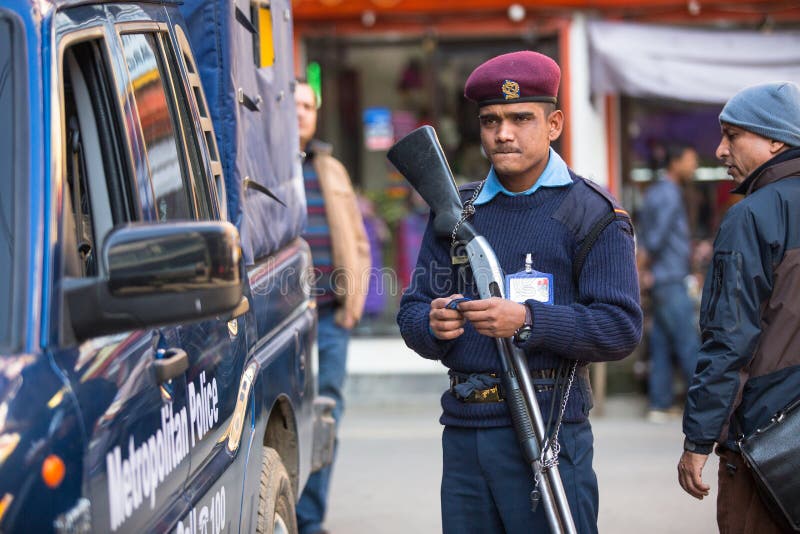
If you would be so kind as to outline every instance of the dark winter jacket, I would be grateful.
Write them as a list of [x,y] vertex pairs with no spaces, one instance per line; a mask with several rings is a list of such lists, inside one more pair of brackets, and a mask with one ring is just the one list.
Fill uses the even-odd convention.
[[700,323],[703,343],[699,354],[695,377],[689,390],[683,426],[690,450],[707,454],[715,442],[736,450],[736,441],[742,434],[747,435],[767,422],[773,414],[800,396],[800,148],[794,148],[778,155],[754,171],[734,192],[745,194],[745,198],[729,210],[723,221],[714,245],[714,254],[703,292]]

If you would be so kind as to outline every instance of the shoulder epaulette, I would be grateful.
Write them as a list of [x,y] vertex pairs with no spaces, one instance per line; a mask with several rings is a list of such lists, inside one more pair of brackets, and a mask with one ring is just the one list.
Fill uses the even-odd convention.
[[573,186],[559,207],[552,216],[561,222],[571,230],[577,242],[581,244],[573,260],[573,279],[577,285],[584,262],[594,244],[604,229],[613,222],[618,220],[626,222],[626,228],[633,236],[633,229],[629,213],[621,207],[610,193],[601,186],[580,176],[571,173],[573,180]]

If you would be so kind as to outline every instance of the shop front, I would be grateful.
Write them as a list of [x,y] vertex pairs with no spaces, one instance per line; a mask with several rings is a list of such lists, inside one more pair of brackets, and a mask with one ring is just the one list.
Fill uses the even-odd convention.
[[686,191],[693,234],[698,239],[712,238],[722,217],[733,200],[728,193],[731,187],[724,169],[719,167],[715,155],[720,136],[718,115],[728,98],[744,87],[768,81],[785,80],[800,82],[800,27],[766,31],[749,29],[721,30],[707,27],[659,26],[594,20],[586,23],[589,40],[591,90],[593,94],[613,95],[619,109],[620,166],[621,170],[619,196],[624,205],[634,212],[638,209],[639,191],[651,181],[659,164],[659,156],[667,144],[677,142],[693,146],[699,154],[701,166],[692,187]]
[[[496,55],[517,50],[535,50],[561,62],[561,33],[568,19],[550,18],[519,24],[510,20],[504,8],[494,16],[487,14],[482,23],[465,14],[458,21],[449,13],[435,14],[426,25],[407,20],[400,30],[374,31],[362,25],[353,27],[345,23],[323,25],[303,21],[301,12],[296,14],[296,38],[301,64],[320,72],[322,102],[318,135],[334,145],[334,152],[350,172],[354,183],[363,195],[368,231],[382,252],[373,262],[378,264],[374,278],[377,285],[367,302],[366,317],[361,326],[362,331],[373,333],[391,333],[395,332],[394,317],[402,288],[407,285],[427,217],[427,209],[386,159],[386,153],[395,141],[419,126],[429,124],[434,126],[457,181],[463,183],[484,178],[488,170],[488,163],[480,147],[476,105],[463,98],[464,82],[475,66]],[[388,232],[370,231],[370,226],[385,228]],[[563,152],[563,137],[554,148]]]
[[421,124],[434,125],[457,180],[463,182],[483,179],[489,166],[480,149],[476,107],[462,97],[464,81],[475,66],[494,55],[522,49],[539,51],[555,59],[563,69],[559,103],[567,118],[567,128],[555,147],[575,171],[608,187],[633,214],[654,172],[660,147],[675,141],[695,145],[702,161],[695,185],[687,190],[694,236],[698,241],[711,238],[732,199],[724,170],[718,167],[714,153],[719,137],[718,113],[726,99],[745,85],[776,79],[800,80],[800,11],[785,2],[743,1],[732,11],[730,2],[662,0],[638,3],[635,8],[620,0],[562,2],[546,0],[533,5],[482,0],[454,2],[424,2],[420,0],[294,0],[296,57],[301,77],[309,65],[319,67],[322,99],[319,136],[335,145],[334,153],[348,168],[356,186],[374,206],[376,246],[382,250],[374,307],[361,328],[371,333],[391,333],[400,292],[415,260],[419,236],[425,220],[424,209],[384,156],[393,142]]

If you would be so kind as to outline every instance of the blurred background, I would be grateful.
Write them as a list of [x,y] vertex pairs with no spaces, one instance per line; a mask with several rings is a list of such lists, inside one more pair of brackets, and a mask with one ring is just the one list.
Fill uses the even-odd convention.
[[[566,115],[566,129],[554,146],[574,171],[607,187],[636,218],[643,194],[661,164],[665,147],[674,142],[689,143],[699,152],[700,165],[693,182],[684,188],[695,258],[692,279],[686,281],[698,302],[712,239],[726,210],[736,199],[728,193],[732,186],[714,154],[719,138],[718,115],[724,102],[738,90],[750,84],[776,80],[800,81],[800,2],[779,0],[547,0],[518,2],[495,0],[293,0],[296,70],[316,87],[322,99],[318,137],[334,144],[334,154],[345,164],[361,197],[361,206],[373,248],[374,276],[365,316],[354,335],[366,339],[398,336],[394,319],[402,289],[407,284],[427,217],[427,208],[385,158],[388,148],[398,139],[424,123],[435,127],[458,182],[483,179],[489,165],[480,148],[476,106],[463,98],[463,84],[474,67],[496,54],[525,49],[538,51],[555,59],[563,69],[558,103]],[[640,350],[626,360],[608,365],[595,385],[600,394],[644,393],[647,372],[646,335]],[[387,353],[369,358],[376,371],[395,372],[393,358]],[[360,371],[353,357],[351,373]]]
[[[713,237],[726,210],[738,199],[729,193],[732,184],[714,155],[721,135],[717,117],[726,100],[747,85],[776,80],[800,81],[800,2],[777,0],[549,0],[520,2],[487,0],[293,0],[296,74],[309,80],[322,97],[318,137],[334,144],[334,154],[345,164],[360,195],[362,211],[373,248],[374,275],[364,317],[351,344],[339,459],[334,473],[329,527],[336,532],[436,532],[439,527],[439,482],[441,471],[439,396],[447,386],[445,369],[438,363],[424,360],[405,348],[394,323],[399,299],[413,269],[428,209],[385,158],[392,144],[419,125],[434,125],[458,182],[484,179],[489,165],[480,148],[476,106],[463,98],[463,82],[478,64],[498,54],[530,49],[553,57],[563,69],[558,103],[566,117],[566,129],[554,146],[574,171],[607,187],[637,220],[644,192],[663,166],[666,147],[675,143],[691,144],[700,156],[694,180],[682,187],[690,225],[693,263],[687,287],[698,306]],[[675,467],[682,448],[680,414],[686,383],[675,374],[676,403],[670,417],[657,425],[647,419],[648,331],[651,315],[646,291],[642,294],[647,323],[641,347],[623,361],[591,366],[596,405],[592,418],[596,436],[595,463],[601,487],[600,532],[715,532],[716,459],[704,471],[713,488],[711,498],[701,503],[685,495],[677,485]]]

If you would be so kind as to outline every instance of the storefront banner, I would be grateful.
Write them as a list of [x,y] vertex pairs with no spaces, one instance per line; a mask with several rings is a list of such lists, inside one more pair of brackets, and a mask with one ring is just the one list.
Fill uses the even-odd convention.
[[590,46],[591,78],[592,91],[596,94],[622,94],[630,96],[663,98],[702,103],[723,103],[742,88],[759,83],[785,80],[800,83],[800,31],[763,33],[758,31],[722,31],[599,21],[591,21],[587,24]]

